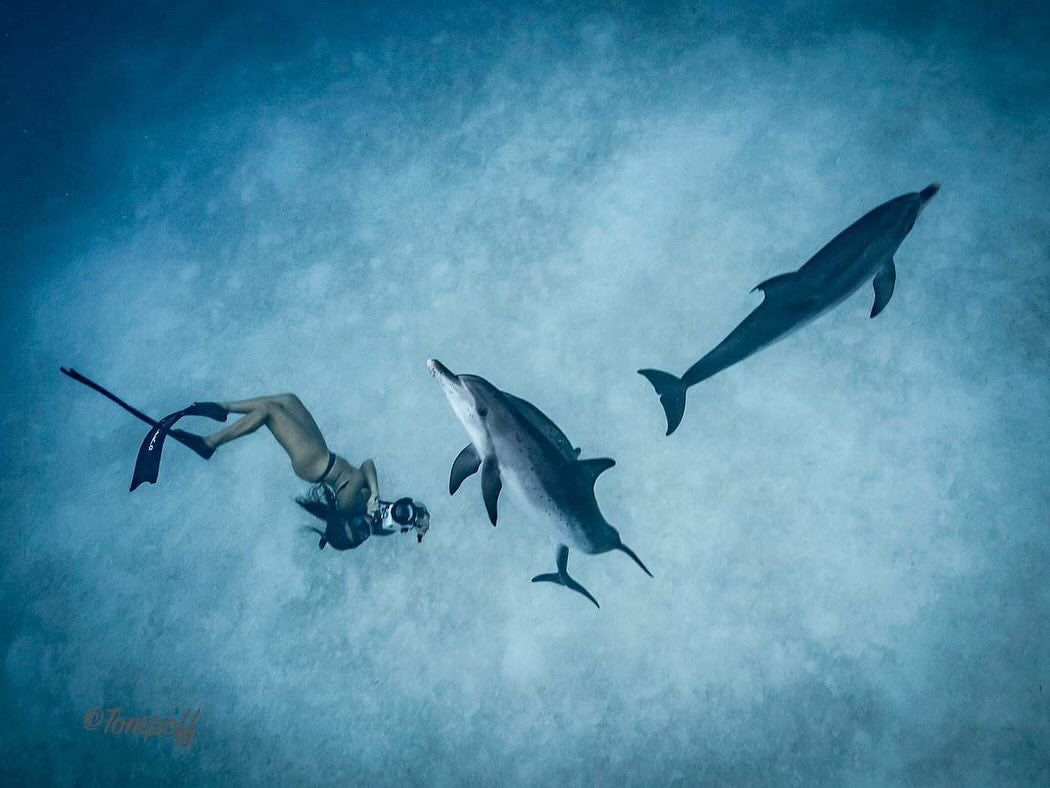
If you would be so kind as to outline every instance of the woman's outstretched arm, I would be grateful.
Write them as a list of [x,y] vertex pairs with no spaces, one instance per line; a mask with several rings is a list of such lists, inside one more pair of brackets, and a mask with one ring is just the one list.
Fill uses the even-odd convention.
[[367,459],[361,464],[360,469],[366,480],[370,493],[367,509],[370,514],[378,508],[379,498],[379,489],[376,469],[374,463],[371,459]]

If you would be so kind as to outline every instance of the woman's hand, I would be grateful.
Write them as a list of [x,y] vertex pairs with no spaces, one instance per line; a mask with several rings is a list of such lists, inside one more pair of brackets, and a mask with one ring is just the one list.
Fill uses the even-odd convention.
[[369,497],[366,506],[367,513],[371,516],[377,512],[379,508],[379,499],[378,494],[372,493]]

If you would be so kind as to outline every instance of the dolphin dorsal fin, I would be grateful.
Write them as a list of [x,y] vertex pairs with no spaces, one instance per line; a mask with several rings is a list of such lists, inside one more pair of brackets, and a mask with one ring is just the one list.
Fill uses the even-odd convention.
[[595,458],[578,461],[577,466],[584,475],[589,478],[592,485],[599,475],[615,465],[615,460],[608,458]]
[[774,276],[763,281],[754,287],[750,292],[761,290],[765,296],[775,295],[777,291],[785,285],[789,283],[795,272],[790,272]]

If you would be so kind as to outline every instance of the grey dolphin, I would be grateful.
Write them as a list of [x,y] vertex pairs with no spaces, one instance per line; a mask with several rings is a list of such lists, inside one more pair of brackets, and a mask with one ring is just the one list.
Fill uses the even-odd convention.
[[481,469],[483,498],[491,523],[496,526],[498,497],[504,488],[533,518],[549,526],[555,543],[557,572],[535,576],[533,582],[553,582],[578,592],[600,607],[594,597],[566,572],[569,546],[592,555],[618,549],[633,559],[652,578],[652,574],[632,550],[623,543],[617,530],[602,517],[592,489],[599,474],[616,464],[611,458],[578,460],[579,453],[562,431],[533,404],[500,390],[478,375],[455,375],[438,361],[432,358],[426,363],[471,439],[454,462],[450,478],[450,493],[454,494],[464,479]]
[[836,306],[858,290],[866,282],[872,279],[875,298],[871,313],[872,319],[885,308],[893,292],[896,276],[893,255],[912,228],[921,210],[940,188],[937,182],[920,191],[901,195],[875,208],[841,232],[796,271],[775,276],[762,282],[753,289],[762,291],[765,299],[724,340],[687,370],[681,378],[656,369],[638,370],[654,386],[664,408],[667,420],[667,435],[673,433],[683,418],[687,389],[783,338]]

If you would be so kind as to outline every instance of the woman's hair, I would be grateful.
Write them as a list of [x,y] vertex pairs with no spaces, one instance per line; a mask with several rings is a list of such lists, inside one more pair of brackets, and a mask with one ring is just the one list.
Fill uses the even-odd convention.
[[295,501],[304,509],[314,516],[326,522],[340,515],[336,499],[331,486],[323,483],[319,483],[311,486],[306,495],[296,497]]
[[319,483],[312,486],[304,496],[298,496],[294,499],[301,507],[315,517],[325,522],[325,530],[310,525],[305,528],[320,535],[319,548],[323,549],[328,543],[338,550],[352,549],[360,545],[370,534],[370,528],[360,515],[352,514],[340,509],[333,490],[329,484]]

